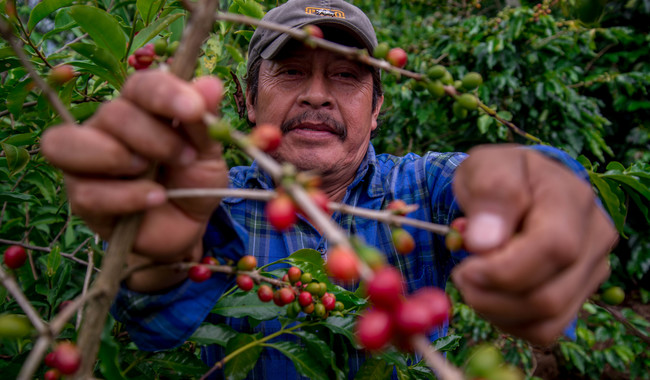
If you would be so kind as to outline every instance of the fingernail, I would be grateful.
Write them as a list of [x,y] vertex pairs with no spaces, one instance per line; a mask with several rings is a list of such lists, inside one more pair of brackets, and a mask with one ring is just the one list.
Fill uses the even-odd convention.
[[153,190],[147,194],[146,200],[147,206],[157,206],[166,202],[167,197],[165,192],[160,190]]
[[196,150],[189,146],[185,146],[181,153],[179,157],[179,163],[182,165],[187,165],[195,161],[197,157],[197,153]]
[[199,112],[202,105],[200,104],[201,100],[198,97],[189,95],[180,95],[175,98],[172,104],[173,111],[176,116],[182,119],[196,116]]
[[469,242],[473,249],[482,250],[486,250],[495,248],[502,244],[502,241],[504,237],[505,227],[503,219],[498,215],[487,213],[483,213],[475,216],[469,221],[465,235],[465,239]]

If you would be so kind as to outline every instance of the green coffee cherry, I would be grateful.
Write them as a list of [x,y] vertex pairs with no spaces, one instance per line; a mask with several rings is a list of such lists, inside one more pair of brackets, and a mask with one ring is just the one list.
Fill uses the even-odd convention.
[[435,80],[435,79],[439,79],[443,77],[447,71],[445,67],[441,65],[436,65],[429,69],[427,73],[430,79]]
[[452,85],[454,82],[453,76],[447,70],[441,79],[441,82],[446,85]]
[[618,305],[623,302],[625,296],[625,292],[621,287],[615,286],[609,288],[602,293],[601,297],[604,302],[610,305]]
[[159,56],[163,56],[167,53],[167,49],[168,45],[167,40],[164,38],[160,38],[154,42],[154,50],[155,54]]
[[225,143],[230,142],[231,138],[230,130],[230,126],[229,122],[223,119],[220,119],[213,123],[208,126],[208,132],[211,138]]
[[32,329],[31,324],[28,319],[25,315],[11,314],[6,314],[4,315],[0,315],[0,338],[21,338],[26,336],[30,334]]
[[482,84],[483,80],[480,74],[475,72],[471,72],[469,73],[463,77],[462,82],[462,87],[467,90],[472,90],[476,88]]
[[455,80],[453,83],[454,88],[458,90],[462,88],[462,81],[458,80]]
[[479,346],[474,350],[472,355],[471,355],[467,364],[467,374],[471,377],[486,377],[499,368],[503,363],[503,357],[497,348],[491,345],[485,344]]
[[468,110],[461,105],[458,101],[455,101],[452,105],[452,111],[455,116],[459,119],[463,119],[467,117],[468,113]]
[[373,56],[378,59],[385,59],[390,49],[390,47],[386,42],[382,42],[377,45],[373,51]]
[[457,99],[457,101],[460,105],[461,106],[467,110],[476,110],[478,106],[478,99],[472,94],[467,93],[460,95]]
[[173,56],[178,48],[180,44],[180,42],[178,41],[174,41],[170,43],[169,43],[167,47],[166,52],[168,56]]

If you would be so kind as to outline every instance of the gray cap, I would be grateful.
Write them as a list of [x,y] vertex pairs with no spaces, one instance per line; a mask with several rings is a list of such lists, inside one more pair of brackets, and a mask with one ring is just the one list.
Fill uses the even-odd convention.
[[[368,49],[371,54],[377,44],[377,38],[373,27],[367,16],[357,7],[345,1],[339,0],[289,0],[289,1],[267,12],[262,20],[277,23],[289,27],[300,28],[308,24],[331,27],[342,31],[350,35],[356,43]],[[248,62],[249,66],[260,57],[264,59],[272,59],[277,55],[290,39],[289,35],[259,27],[258,26],[251,39],[248,52],[249,58]]]

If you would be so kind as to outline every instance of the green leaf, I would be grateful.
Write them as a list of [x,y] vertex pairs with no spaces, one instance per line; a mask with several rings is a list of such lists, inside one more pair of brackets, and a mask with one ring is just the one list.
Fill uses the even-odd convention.
[[637,179],[633,176],[629,175],[617,174],[609,174],[605,173],[600,176],[606,179],[610,179],[624,184],[628,186],[636,191],[644,197],[650,201],[650,189],[646,186],[645,186]]
[[14,145],[18,146],[31,145],[35,143],[36,139],[36,133],[16,133],[18,134],[13,134],[9,136],[1,142]]
[[106,70],[112,73],[115,78],[119,80],[120,83],[124,82],[126,74],[121,64],[111,52],[96,45],[83,43],[75,43],[67,45],[71,48],[94,63]]
[[305,345],[307,349],[313,356],[321,358],[322,361],[326,363],[330,363],[335,360],[335,356],[333,350],[326,342],[321,339],[315,334],[303,330],[293,331],[293,334],[300,337],[302,341]]
[[0,145],[5,153],[8,168],[11,176],[12,176],[21,171],[26,167],[30,160],[30,156],[28,151],[23,148],[19,148],[13,145],[5,143],[0,143]]
[[13,192],[0,191],[0,202],[32,202],[40,204],[40,200],[32,195]]
[[488,131],[490,127],[494,123],[494,119],[490,116],[486,114],[485,115],[481,115],[477,120],[477,125],[479,130],[482,134],[486,134]]
[[272,303],[265,303],[259,300],[256,292],[237,292],[229,296],[221,298],[212,310],[212,312],[226,317],[232,317],[236,318],[249,317],[262,321],[276,318],[279,312],[284,309]]
[[386,361],[373,357],[365,361],[355,376],[354,380],[375,380],[390,379],[391,375],[393,371],[393,366],[389,365]]
[[225,347],[230,339],[237,335],[237,332],[229,326],[223,324],[217,325],[205,323],[200,326],[188,340],[204,345],[217,344]]
[[147,360],[156,365],[155,366],[158,378],[169,378],[172,374],[175,377],[182,373],[183,378],[198,378],[206,372],[208,371],[208,367],[193,353],[181,350],[176,351],[160,352],[149,358]]
[[109,50],[119,61],[123,58],[126,52],[126,46],[127,40],[124,32],[115,18],[106,12],[96,7],[81,5],[75,5],[70,8],[70,15],[95,42],[99,47]]
[[165,29],[171,24],[177,20],[185,14],[182,13],[174,13],[166,16],[157,20],[146,27],[140,30],[138,34],[134,38],[132,44],[129,49],[129,55],[133,53],[137,49],[141,47],[148,42],[158,35],[161,31]]
[[27,25],[27,29],[30,31],[43,19],[45,18],[55,11],[61,8],[71,6],[74,2],[74,0],[44,0],[39,3],[35,5],[31,12]]
[[61,249],[57,243],[51,250],[48,256],[47,265],[47,269],[46,273],[49,278],[53,277],[56,273],[61,263],[62,257],[60,253]]
[[353,330],[355,323],[355,319],[353,315],[346,315],[342,317],[331,316],[321,323],[330,330],[335,333],[343,335],[348,338],[348,340],[356,346],[357,346],[356,339],[354,335]]
[[136,0],[136,6],[146,26],[150,24],[149,23],[153,20],[157,13],[164,4],[164,0]]
[[439,338],[434,341],[434,346],[435,350],[442,352],[452,351],[458,348],[462,339],[461,335],[449,335]]
[[326,369],[323,367],[321,358],[304,349],[301,345],[288,341],[281,341],[283,342],[267,343],[266,346],[273,348],[279,351],[292,361],[298,373],[311,379],[320,380],[328,380]]
[[6,102],[7,108],[15,118],[19,118],[23,110],[23,105],[27,96],[31,90],[33,83],[31,79],[27,79],[20,82],[13,87],[10,91],[7,97]]
[[624,236],[623,228],[625,221],[625,213],[623,213],[621,206],[622,206],[618,196],[608,182],[601,178],[599,174],[590,172],[589,176],[591,181],[597,188],[600,196],[617,229],[620,234]]
[[99,363],[98,367],[104,378],[109,379],[124,380],[125,378],[120,371],[119,360],[119,355],[120,347],[115,341],[112,335],[110,334],[111,330],[110,328],[114,325],[114,320],[113,323],[107,323],[101,338],[101,343],[98,355]]
[[[261,353],[263,348],[260,344],[251,346],[242,352],[239,353],[226,362],[224,373],[227,380],[241,380],[245,379],[247,375],[254,367]],[[227,356],[231,354],[235,351],[249,344],[254,343],[257,339],[251,335],[243,334],[238,334],[237,336],[229,340],[226,349]]]
[[120,77],[115,76],[114,73],[102,67],[92,63],[80,61],[70,61],[69,64],[86,72],[96,75],[103,80],[108,82],[112,86],[116,89],[120,89],[124,81],[118,78]]
[[320,267],[324,266],[324,261],[319,251],[312,249],[302,249],[295,252],[289,256],[289,260],[297,264],[300,263],[309,263],[315,266]]

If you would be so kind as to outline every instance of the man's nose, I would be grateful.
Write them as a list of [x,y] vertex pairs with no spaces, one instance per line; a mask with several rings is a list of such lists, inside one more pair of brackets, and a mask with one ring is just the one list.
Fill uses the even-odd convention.
[[311,77],[310,80],[305,83],[305,88],[298,98],[298,102],[302,105],[316,109],[324,107],[328,108],[333,106],[333,100],[326,78],[320,74],[316,74]]

